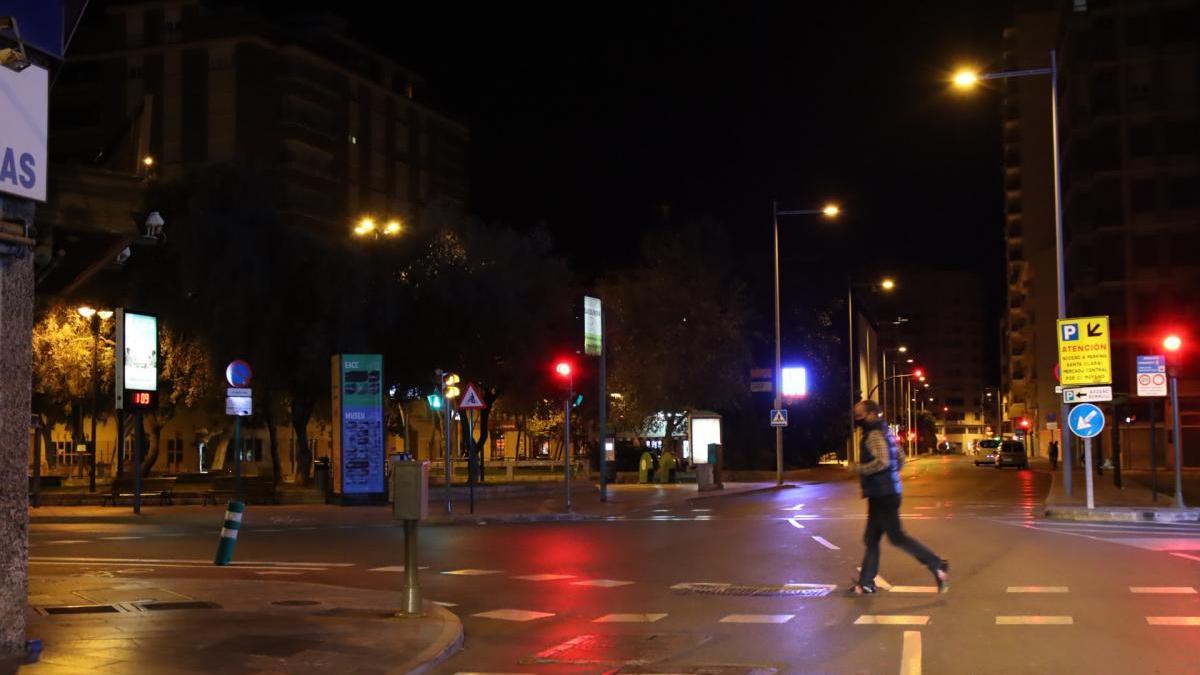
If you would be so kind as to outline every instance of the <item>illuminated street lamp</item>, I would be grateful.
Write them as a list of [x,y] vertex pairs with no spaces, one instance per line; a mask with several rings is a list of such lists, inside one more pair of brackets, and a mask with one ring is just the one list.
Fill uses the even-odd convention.
[[[775,337],[775,365],[773,375],[774,407],[777,410],[782,408],[781,390],[783,385],[782,378],[781,347],[781,309],[779,259],[779,216],[800,216],[819,215],[831,220],[840,215],[840,207],[834,203],[828,203],[818,209],[780,210],[777,201],[772,200],[774,250],[773,257],[774,281]],[[783,454],[782,427],[775,427],[776,463],[777,486],[783,486]]]
[[1183,340],[1178,334],[1172,333],[1165,337],[1162,343],[1163,347],[1167,352],[1166,358],[1170,389],[1171,404],[1173,420],[1175,475],[1175,502],[1176,508],[1184,508],[1182,489],[1182,429],[1180,421],[1180,416],[1178,392],[1178,379],[1181,363]]
[[100,333],[100,322],[109,320],[113,315],[113,311],[103,309],[99,310],[87,305],[78,307],[77,311],[84,319],[89,320],[93,338],[93,352],[91,380],[92,388],[91,415],[91,427],[89,481],[89,492],[95,492],[96,486],[97,420],[99,404],[99,368],[98,357]]

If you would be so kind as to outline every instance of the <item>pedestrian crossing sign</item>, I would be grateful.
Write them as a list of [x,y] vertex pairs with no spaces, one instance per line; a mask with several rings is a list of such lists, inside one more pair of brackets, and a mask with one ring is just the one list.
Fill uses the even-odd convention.
[[773,427],[787,427],[788,425],[787,409],[771,409],[770,424]]
[[487,407],[474,383],[468,383],[465,389],[461,399],[457,407],[460,409],[481,409]]

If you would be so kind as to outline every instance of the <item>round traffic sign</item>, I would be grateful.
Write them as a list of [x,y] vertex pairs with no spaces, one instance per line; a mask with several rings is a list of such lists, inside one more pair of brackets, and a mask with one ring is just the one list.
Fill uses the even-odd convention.
[[226,369],[225,373],[228,384],[232,387],[241,388],[247,387],[252,379],[253,375],[251,367],[249,363],[243,360],[238,359],[229,363]]
[[1151,374],[1139,374],[1138,377],[1138,385],[1151,385]]
[[1083,403],[1072,408],[1068,416],[1068,426],[1075,435],[1084,438],[1091,438],[1100,434],[1105,424],[1105,418],[1099,407],[1089,403]]

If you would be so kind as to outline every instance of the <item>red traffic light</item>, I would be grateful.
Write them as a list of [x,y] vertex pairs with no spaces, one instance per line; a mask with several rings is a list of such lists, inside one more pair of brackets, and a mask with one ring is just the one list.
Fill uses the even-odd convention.
[[1022,428],[1026,429],[1030,428],[1031,424],[1030,420],[1027,418],[1021,418],[1019,423]]
[[1174,334],[1164,337],[1162,344],[1167,351],[1174,352],[1179,351],[1182,347],[1183,342],[1181,336]]
[[913,376],[917,378],[920,378],[924,376],[924,371],[920,368],[916,368],[913,372]]
[[567,378],[571,376],[572,372],[572,367],[570,363],[564,360],[556,363],[555,367],[555,371],[557,375],[563,378]]

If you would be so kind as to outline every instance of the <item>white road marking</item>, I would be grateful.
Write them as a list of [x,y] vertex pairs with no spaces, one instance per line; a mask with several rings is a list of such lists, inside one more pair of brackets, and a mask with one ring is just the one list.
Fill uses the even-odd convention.
[[928,625],[930,616],[904,615],[863,615],[854,621],[855,625]]
[[456,603],[436,601],[431,601],[433,604],[444,607],[456,607],[459,605]]
[[799,511],[804,508],[805,504],[798,504],[791,507],[787,507],[781,510],[790,511]]
[[827,548],[831,550],[840,550],[840,547],[836,546],[824,538],[820,536],[815,536],[811,537],[818,543]]
[[73,544],[88,543],[88,540],[51,540],[53,541],[40,542],[41,544],[50,545],[62,545]]
[[550,613],[515,609],[500,609],[481,613],[473,614],[474,617],[519,622],[526,622],[554,616],[554,613]]
[[1065,586],[1009,586],[1006,590],[1007,593],[1069,593],[1069,588]]
[[514,576],[513,579],[537,582],[570,579],[575,578],[575,575],[559,574],[533,574],[535,575]]
[[805,529],[805,526],[799,522],[796,518],[790,518],[786,520],[790,524],[795,528],[800,529]]
[[930,593],[934,594],[938,593],[938,588],[935,586],[893,586],[886,590],[888,590],[893,593]]
[[609,588],[630,585],[635,582],[629,581],[622,581],[606,579],[596,579],[592,580],[587,580],[572,582],[570,585]]
[[466,576],[479,576],[499,574],[503,571],[499,570],[473,569],[467,568],[469,569],[463,569],[447,571],[442,572],[443,575]]
[[671,511],[670,509],[653,509],[652,512],[657,513],[667,513]]
[[1157,617],[1146,617],[1147,624],[1155,626],[1200,626],[1200,616],[1161,616]]
[[724,623],[766,624],[783,624],[788,622],[793,619],[795,615],[789,614],[732,614],[722,618],[719,622]]
[[125,540],[139,540],[145,538],[141,536],[109,536],[107,537],[102,537],[99,539],[106,540],[114,541]]
[[904,631],[903,640],[900,675],[921,675],[922,669],[922,654],[921,633],[918,631]]
[[1107,539],[1114,542],[1154,551],[1200,551],[1200,538],[1160,537],[1112,537]]
[[1174,552],[1170,554],[1177,557],[1178,557],[1195,561],[1200,562],[1200,556],[1196,556],[1184,553]]
[[710,508],[694,508],[690,510],[695,513],[699,513],[710,512],[713,510]]
[[654,623],[669,615],[665,613],[636,614],[609,614],[598,618],[593,621],[595,623]]
[[1147,594],[1197,594],[1196,588],[1191,587],[1130,587],[1130,593]]
[[[376,572],[396,572],[401,573],[406,571],[406,567],[402,565],[397,566],[387,566],[367,569],[367,571]],[[422,570],[429,569],[429,566],[419,566],[417,570]]]
[[997,616],[995,619],[995,625],[1073,625],[1073,617],[1067,616],[1027,615],[1021,616]]

